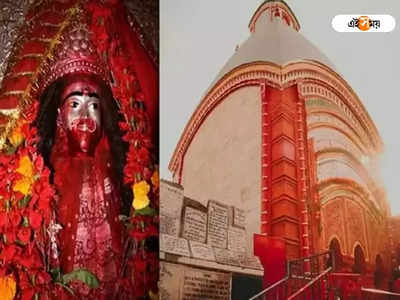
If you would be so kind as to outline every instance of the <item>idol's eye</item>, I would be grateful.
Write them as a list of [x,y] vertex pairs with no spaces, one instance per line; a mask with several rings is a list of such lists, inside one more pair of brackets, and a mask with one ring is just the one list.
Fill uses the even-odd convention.
[[97,110],[99,105],[97,104],[99,103],[92,103],[91,106],[94,110]]
[[79,102],[75,101],[72,101],[70,104],[71,107],[76,108],[79,106]]

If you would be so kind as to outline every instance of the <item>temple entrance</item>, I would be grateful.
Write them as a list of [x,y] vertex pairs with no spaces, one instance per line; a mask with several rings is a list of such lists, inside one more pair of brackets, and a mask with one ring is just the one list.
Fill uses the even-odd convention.
[[[329,246],[329,250],[333,252],[334,264],[336,270],[339,270],[342,264],[342,256],[339,241],[335,238],[330,242]],[[327,267],[332,267],[333,265],[332,259],[330,258],[327,263]]]
[[375,287],[379,289],[384,289],[385,272],[384,267],[383,261],[381,255],[378,254],[376,257],[375,262],[374,281]]
[[233,300],[248,299],[253,296],[259,292],[263,289],[262,282],[262,278],[254,276],[241,274],[232,274],[232,286],[231,299]]
[[354,251],[354,258],[353,273],[357,273],[362,274],[365,272],[365,256],[363,251],[360,245],[357,245]]

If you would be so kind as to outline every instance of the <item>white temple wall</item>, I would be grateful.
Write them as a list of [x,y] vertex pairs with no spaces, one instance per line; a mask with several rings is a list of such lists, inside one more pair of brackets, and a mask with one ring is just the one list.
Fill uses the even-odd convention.
[[260,216],[261,164],[261,96],[259,87],[244,87],[232,93],[214,109],[201,126],[190,145],[184,158],[182,176],[182,184],[186,196],[207,205],[208,200],[215,200],[245,210],[246,214],[249,247],[252,243],[252,233],[260,233]]

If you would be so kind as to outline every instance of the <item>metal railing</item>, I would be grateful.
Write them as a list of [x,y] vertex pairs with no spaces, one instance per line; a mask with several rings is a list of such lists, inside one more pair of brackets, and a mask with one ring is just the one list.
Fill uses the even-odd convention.
[[400,300],[400,294],[396,293],[394,293],[382,290],[373,289],[365,288],[361,288],[361,299],[366,300]]
[[[317,254],[304,258],[288,261],[288,273],[294,276],[304,276],[309,279],[314,278],[320,274],[330,266],[334,269],[335,265],[335,261],[333,253],[334,252],[328,251],[321,253]],[[331,261],[330,265],[328,267],[328,261]]]
[[332,267],[330,267],[324,271],[314,278],[304,286],[296,292],[286,299],[291,300],[298,300],[302,299],[306,300],[313,299],[328,299],[329,282],[328,275],[332,270]]
[[248,300],[261,300],[261,299],[265,300],[274,299],[278,300],[281,299],[285,299],[287,298],[289,294],[288,285],[288,281],[289,277],[286,277],[282,279],[273,284],[264,290],[257,294]]
[[[277,300],[286,299],[291,295],[307,285],[322,274],[328,273],[334,269],[335,262],[334,259],[334,255],[332,251],[327,251],[322,253],[303,258],[290,261],[287,264],[287,276],[281,280],[273,284],[248,300],[268,300],[272,299]],[[330,267],[326,266],[330,260]]]
[[335,263],[333,252],[327,251],[322,253],[310,256],[305,258],[293,260],[288,262],[288,271],[290,282],[290,289],[292,293],[294,293],[327,269],[329,267],[328,264],[329,260],[333,270]]

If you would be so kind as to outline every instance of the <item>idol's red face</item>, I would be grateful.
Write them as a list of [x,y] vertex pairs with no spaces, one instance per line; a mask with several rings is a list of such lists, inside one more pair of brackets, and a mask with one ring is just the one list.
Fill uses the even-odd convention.
[[97,144],[101,138],[102,130],[101,107],[101,87],[96,78],[86,75],[77,75],[66,80],[67,84],[61,95],[62,100],[60,109],[61,119],[65,130],[66,128],[71,150],[85,153],[92,155]]

